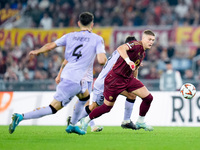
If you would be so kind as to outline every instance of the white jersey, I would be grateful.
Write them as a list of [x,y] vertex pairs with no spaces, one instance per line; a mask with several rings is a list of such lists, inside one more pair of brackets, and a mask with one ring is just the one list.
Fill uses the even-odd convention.
[[102,93],[103,93],[104,89],[104,80],[108,73],[112,68],[113,66],[116,62],[120,55],[116,49],[108,59],[107,63],[104,66],[97,79],[95,80],[94,85],[94,92],[95,94]]
[[93,78],[93,63],[97,53],[105,53],[105,49],[104,45],[103,38],[95,34],[88,31],[80,31],[78,32],[74,32],[66,34],[59,39],[58,38],[55,42],[57,46],[66,46],[65,51],[65,60],[66,58],[68,62],[67,64],[64,68],[61,74],[61,78],[70,80],[74,82],[79,83],[84,76],[88,70],[90,70],[90,74]]
[[83,78],[82,80],[89,81],[89,82],[93,82],[93,63],[91,63],[87,71],[86,72],[86,73]]

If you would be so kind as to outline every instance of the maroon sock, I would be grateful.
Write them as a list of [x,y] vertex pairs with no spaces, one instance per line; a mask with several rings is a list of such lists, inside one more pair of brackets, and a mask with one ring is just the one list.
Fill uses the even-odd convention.
[[150,93],[148,96],[142,99],[143,100],[140,106],[140,110],[139,115],[141,116],[145,116],[149,109],[152,101],[153,99],[153,97]]
[[109,112],[112,108],[114,106],[108,106],[105,104],[102,105],[94,109],[89,115],[90,119],[93,119],[98,117],[105,113]]

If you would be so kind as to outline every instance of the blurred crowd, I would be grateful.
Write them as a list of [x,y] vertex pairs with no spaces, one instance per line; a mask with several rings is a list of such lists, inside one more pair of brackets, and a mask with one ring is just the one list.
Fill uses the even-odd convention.
[[11,0],[9,1],[5,0],[1,0],[0,7],[2,11],[1,14],[1,20],[6,18],[11,14],[4,10],[21,10],[23,7],[26,8],[25,12],[25,16],[30,19],[26,19],[26,25],[30,27],[41,27],[45,29],[50,29],[56,27],[60,27],[77,26],[77,18],[80,13],[84,11],[92,12],[95,16],[95,26],[130,26],[153,25],[182,25],[186,24],[196,26],[200,24],[200,0],[100,0],[96,1],[92,0]]
[[28,36],[26,36],[23,40],[20,46],[16,46],[12,47],[10,42],[11,41],[7,40],[4,47],[0,49],[0,79],[6,80],[9,81],[18,81],[44,79],[54,79],[56,76],[63,60],[63,49],[61,48],[57,48],[57,49],[47,53],[41,54],[37,57],[28,55],[30,51],[31,50],[40,48],[43,45],[41,45],[36,41],[38,40],[33,40]]
[[[198,26],[200,23],[200,0],[100,0],[96,1],[92,0],[9,0],[11,1],[1,0],[0,11],[1,23],[5,22],[6,19],[18,12],[11,12],[7,15],[6,13],[10,12],[5,10],[17,10],[19,11],[25,7],[24,16],[27,18],[26,27],[36,28],[40,27],[45,29],[58,28],[73,26],[77,26],[78,15],[85,10],[94,13],[95,19],[95,26],[130,26],[153,25],[184,25]],[[16,81],[50,79],[54,79],[58,72],[63,59],[64,48],[58,48],[55,50],[48,53],[41,54],[36,57],[27,55],[31,50],[36,49],[42,46],[37,39],[33,39],[27,36],[22,41],[21,45],[12,47],[9,40],[6,41],[4,47],[0,47],[0,79],[8,81]],[[181,76],[185,79],[200,79],[200,75],[194,76],[194,73],[191,68],[192,66],[192,58],[200,54],[200,48],[195,49],[193,53],[189,54],[185,45],[180,46],[175,45],[173,41],[170,41],[168,47],[162,47],[157,41],[150,51],[148,51],[142,68],[139,73],[139,78],[144,79],[159,79],[162,72],[165,68],[164,60],[168,58],[172,60],[173,67],[181,72]],[[94,65],[94,77],[97,77],[102,68],[96,62]],[[195,68],[200,71],[200,61],[197,61]],[[108,57],[111,52],[107,49]]]

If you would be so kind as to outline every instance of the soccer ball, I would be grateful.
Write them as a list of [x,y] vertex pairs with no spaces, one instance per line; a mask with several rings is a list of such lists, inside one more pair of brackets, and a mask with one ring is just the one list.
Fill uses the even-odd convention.
[[196,93],[196,89],[194,85],[190,83],[187,83],[183,85],[182,86],[180,91],[183,97],[187,99],[190,99],[194,97]]

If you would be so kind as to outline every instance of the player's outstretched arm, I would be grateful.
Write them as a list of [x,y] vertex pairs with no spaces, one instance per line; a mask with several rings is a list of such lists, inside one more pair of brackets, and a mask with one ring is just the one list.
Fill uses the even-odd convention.
[[127,53],[127,50],[129,50],[129,47],[125,44],[122,45],[117,48],[117,50],[122,58],[123,58],[133,71],[134,69],[135,71],[135,65],[133,61],[131,61]]
[[65,59],[62,64],[60,68],[59,72],[56,78],[55,77],[55,82],[58,84],[61,80],[61,74],[63,69],[68,62],[66,59]]
[[38,55],[38,54],[46,52],[51,50],[57,47],[56,43],[54,42],[50,42],[52,43],[48,43],[46,44],[42,47],[41,48],[36,50],[30,51],[29,55]]

